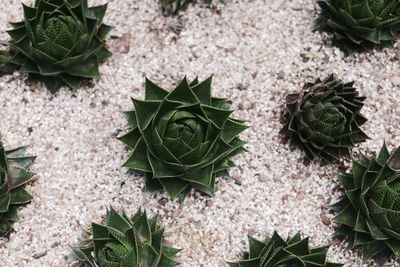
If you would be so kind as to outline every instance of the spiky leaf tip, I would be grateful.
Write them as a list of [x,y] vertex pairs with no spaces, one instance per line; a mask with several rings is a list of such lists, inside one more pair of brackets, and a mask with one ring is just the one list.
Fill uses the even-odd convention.
[[346,193],[343,198],[337,203],[333,205],[333,209],[338,212],[335,219],[339,225],[335,233],[337,237],[348,239],[350,247],[355,248],[360,248],[365,260],[376,257],[379,262],[384,262],[390,257],[399,257],[400,253],[400,169],[400,146],[390,153],[386,145],[384,143],[378,155],[370,158],[365,155],[361,154],[359,160],[353,160],[352,169],[350,173],[341,173],[339,177]]
[[11,38],[10,45],[10,56],[7,60],[8,66],[15,66],[21,72],[29,74],[30,80],[42,80],[50,91],[55,92],[62,86],[67,86],[74,90],[82,86],[83,80],[99,78],[99,65],[112,55],[105,46],[104,40],[111,27],[102,23],[108,5],[88,7],[87,0],[36,0],[34,6],[23,5],[24,13],[24,20],[16,23],[11,23],[12,29],[7,31]]
[[175,259],[180,250],[165,245],[164,240],[164,230],[158,227],[156,218],[148,218],[146,211],[139,210],[134,216],[130,217],[125,214],[125,212],[118,213],[111,207],[107,212],[106,220],[104,224],[99,224],[93,223],[91,231],[92,235],[89,239],[82,241],[80,246],[72,248],[78,262],[78,266],[83,267],[137,267],[141,266],[146,267],[174,267],[179,265]]
[[324,247],[310,248],[309,243],[309,237],[302,239],[300,233],[298,233],[292,237],[289,237],[285,240],[275,231],[272,236],[266,238],[263,242],[252,237],[249,237],[249,251],[245,253],[243,259],[237,262],[229,262],[230,267],[262,267],[266,266],[277,267],[292,266],[313,267],[317,266],[326,267],[339,267],[343,266],[342,264],[327,262],[327,256],[328,246]]
[[189,84],[186,77],[170,93],[147,79],[145,87],[145,100],[132,99],[135,110],[125,113],[130,127],[129,132],[118,139],[123,142],[133,151],[124,166],[130,169],[145,172],[146,190],[151,191],[163,189],[174,199],[179,196],[184,196],[191,187],[210,195],[214,194],[215,177],[224,173],[235,164],[230,159],[244,150],[244,142],[237,136],[248,127],[242,121],[231,118],[230,102],[225,99],[211,97],[211,86],[212,76],[199,83],[196,79]]
[[335,43],[348,52],[352,52],[369,49],[376,47],[393,47],[394,44],[400,33],[400,0],[322,0],[318,1],[321,11],[317,22],[317,29],[324,30],[333,33]]
[[350,158],[350,151],[357,143],[364,142],[368,137],[360,128],[367,120],[360,112],[363,106],[365,97],[360,96],[358,91],[353,87],[353,82],[345,83],[332,74],[323,80],[318,79],[313,83],[306,83],[300,93],[289,94],[286,98],[286,104],[285,121],[284,126],[281,132],[290,143],[290,146],[297,146],[304,150],[307,157],[312,160],[316,159],[320,159],[327,162],[331,162],[343,157]]
[[29,171],[29,167],[33,164],[35,157],[27,156],[24,155],[26,147],[21,147],[11,150],[5,150],[1,141],[0,142],[0,237],[8,237],[12,229],[12,224],[18,220],[17,208],[30,202],[33,197],[25,190],[25,185],[29,183],[34,179],[35,175]]

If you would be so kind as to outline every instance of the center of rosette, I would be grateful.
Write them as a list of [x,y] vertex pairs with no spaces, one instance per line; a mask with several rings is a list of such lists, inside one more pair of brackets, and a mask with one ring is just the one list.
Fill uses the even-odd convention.
[[307,118],[306,117],[307,122],[316,132],[326,136],[326,137],[330,137],[334,138],[340,136],[345,132],[346,128],[346,118],[344,114],[340,110],[340,109],[333,104],[328,102],[329,103],[324,103],[318,104],[313,106],[311,114],[313,114]]
[[84,34],[85,30],[82,24],[71,16],[59,15],[60,16],[51,17],[41,25],[37,25],[35,31],[35,35],[38,48],[40,49],[47,48],[44,50],[47,54],[56,59],[62,59],[69,54],[71,50],[75,48],[78,39]]
[[107,243],[103,249],[101,250],[103,255],[99,257],[100,261],[104,261],[104,263],[108,263],[108,264],[112,263],[115,264],[120,263],[122,257],[126,255],[129,252],[123,245],[115,243]]
[[171,152],[175,157],[180,157],[186,154],[203,143],[205,136],[204,126],[201,124],[204,123],[193,114],[185,111],[176,111],[171,117],[167,123],[163,137],[164,144]]
[[400,228],[400,183],[398,180],[399,174],[397,173],[385,180],[381,181],[376,184],[372,190],[368,206],[369,211],[372,215],[376,223],[382,227]]

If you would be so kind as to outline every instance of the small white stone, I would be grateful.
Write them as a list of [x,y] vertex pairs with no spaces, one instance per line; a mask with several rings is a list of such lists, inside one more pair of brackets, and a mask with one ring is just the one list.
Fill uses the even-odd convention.
[[392,82],[394,86],[400,86],[400,76],[394,76],[391,78],[391,82]]

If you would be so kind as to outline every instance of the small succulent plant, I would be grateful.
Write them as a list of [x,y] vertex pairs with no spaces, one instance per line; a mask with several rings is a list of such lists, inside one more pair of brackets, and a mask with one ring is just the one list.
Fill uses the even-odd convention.
[[355,50],[360,50],[360,48],[369,49],[375,46],[388,47],[392,47],[396,38],[400,33],[400,0],[323,0],[318,2],[322,10],[319,19],[317,23],[319,28],[333,32],[335,41],[344,48],[351,52]]
[[285,240],[275,231],[271,237],[267,237],[265,241],[260,241],[249,236],[249,252],[245,254],[244,259],[238,262],[229,262],[230,267],[264,267],[268,266],[275,267],[287,267],[291,266],[314,267],[318,266],[323,267],[339,267],[343,265],[341,264],[327,262],[326,258],[328,247],[309,248],[309,238],[302,239],[300,233],[297,233],[296,235]]
[[[193,0],[160,0],[161,2],[162,11],[165,16],[169,16],[178,14],[179,11],[185,8],[186,8],[189,3],[196,2]],[[203,0],[204,3],[208,5],[210,5],[212,1],[213,0]]]
[[73,248],[74,253],[79,263],[79,267],[174,267],[179,264],[173,259],[180,250],[164,245],[163,235],[164,230],[158,227],[156,218],[147,219],[146,211],[138,211],[132,218],[128,217],[125,213],[119,214],[112,208],[107,211],[106,223],[103,225],[92,223],[92,238],[83,241],[80,247]]
[[165,16],[168,16],[177,14],[179,11],[180,10],[187,6],[188,3],[192,1],[190,0],[160,0],[161,2],[162,11]]
[[334,161],[341,157],[350,157],[350,149],[360,142],[364,142],[369,137],[359,128],[368,120],[360,114],[365,97],[361,97],[357,91],[353,86],[353,82],[348,83],[344,83],[333,75],[329,75],[325,80],[318,79],[313,83],[306,83],[303,89],[300,93],[291,94],[286,97],[286,112],[285,117],[286,121],[284,127],[281,131],[290,141],[290,146],[299,146],[305,151],[306,155],[309,159],[321,159],[328,162]]
[[385,143],[381,149],[377,157],[367,158],[367,156],[361,154],[359,161],[353,160],[352,173],[343,173],[339,175],[342,184],[345,190],[345,196],[337,203],[333,207],[338,213],[334,219],[340,224],[334,235],[339,237],[348,238],[350,247],[354,247],[361,248],[364,260],[376,256],[379,262],[385,261],[390,256],[400,257],[400,210],[400,147],[390,153]]
[[18,220],[17,208],[20,206],[30,202],[33,197],[24,189],[25,185],[34,179],[35,175],[28,170],[35,159],[35,157],[24,156],[27,147],[20,147],[16,149],[6,151],[0,140],[0,236],[8,236],[12,229],[12,223]]
[[11,37],[10,45],[12,56],[9,60],[9,64],[13,64],[22,72],[28,73],[31,80],[43,80],[47,87],[53,92],[66,85],[75,90],[79,88],[85,79],[99,78],[98,65],[112,55],[107,49],[103,40],[112,27],[102,24],[107,5],[88,7],[87,0],[37,0],[32,8],[24,5],[24,21],[12,23],[12,29],[7,32]]
[[230,102],[225,99],[211,97],[211,85],[212,76],[200,83],[195,79],[190,85],[185,77],[171,93],[167,91],[146,79],[145,92],[145,101],[132,99],[135,110],[125,113],[131,129],[127,134],[118,139],[129,146],[134,151],[124,165],[130,169],[146,172],[146,190],[151,191],[165,189],[173,200],[178,196],[184,196],[191,187],[213,196],[216,176],[223,175],[228,176],[227,170],[235,165],[229,158],[243,151],[244,142],[238,138],[238,134],[248,128],[242,121],[231,118]]

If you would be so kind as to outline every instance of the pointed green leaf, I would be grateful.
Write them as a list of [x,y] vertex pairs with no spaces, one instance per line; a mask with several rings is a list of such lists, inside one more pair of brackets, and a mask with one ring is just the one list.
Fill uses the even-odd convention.
[[204,186],[208,187],[211,185],[212,177],[213,179],[214,165],[212,164],[210,165],[200,169],[195,169],[184,174],[181,178],[192,183],[200,184]]
[[140,137],[136,144],[135,148],[134,148],[132,153],[128,160],[125,162],[123,166],[128,168],[145,172],[152,172],[152,169],[149,161],[148,160],[147,154],[148,150],[146,143],[144,141],[143,137]]
[[11,191],[10,196],[11,196],[10,203],[10,204],[14,205],[18,205],[28,203],[32,200],[32,197],[24,188],[20,187]]
[[210,77],[200,83],[196,84],[195,86],[191,87],[192,90],[199,100],[201,104],[211,106],[211,85],[213,76],[210,76]]
[[145,85],[145,100],[162,100],[168,95],[168,91],[165,90],[146,78]]
[[165,178],[161,179],[158,179],[159,181],[162,185],[165,190],[171,198],[173,200],[175,200],[189,185],[189,183],[181,179],[177,178]]
[[196,96],[191,89],[185,77],[178,85],[166,98],[167,99],[171,101],[181,102],[187,104],[194,104],[199,102]]

